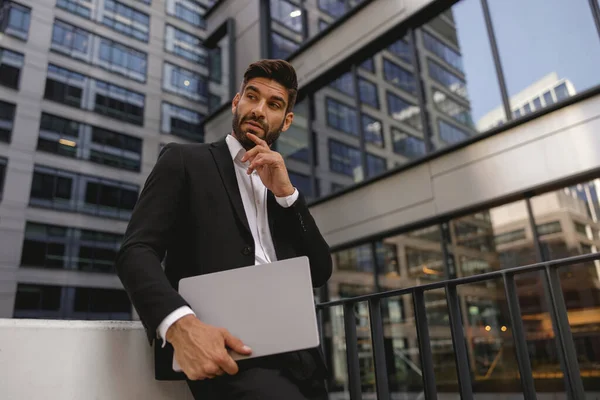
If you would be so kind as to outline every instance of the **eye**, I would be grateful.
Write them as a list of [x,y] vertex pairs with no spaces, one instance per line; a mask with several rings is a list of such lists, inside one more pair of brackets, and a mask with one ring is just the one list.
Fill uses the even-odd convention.
[[277,103],[271,103],[271,107],[274,109],[279,109],[280,107],[281,106]]
[[246,97],[250,99],[255,99],[256,97],[254,94],[248,93]]

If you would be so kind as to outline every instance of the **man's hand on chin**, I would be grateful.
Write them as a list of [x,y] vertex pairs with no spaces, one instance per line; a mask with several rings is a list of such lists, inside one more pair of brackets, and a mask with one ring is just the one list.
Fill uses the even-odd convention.
[[235,375],[239,370],[237,364],[227,352],[227,347],[242,355],[251,355],[251,349],[243,344],[241,340],[233,336],[225,329],[202,323],[195,315],[186,315],[175,322],[168,330],[166,336],[167,341],[173,345],[175,351],[174,357],[189,380],[199,380],[210,379],[224,374]]
[[291,182],[282,155],[270,149],[266,141],[247,131],[246,136],[257,145],[247,152],[242,159],[241,162],[249,161],[250,165],[247,172],[249,174],[256,170],[264,185],[277,197],[286,197],[291,195],[296,191]]

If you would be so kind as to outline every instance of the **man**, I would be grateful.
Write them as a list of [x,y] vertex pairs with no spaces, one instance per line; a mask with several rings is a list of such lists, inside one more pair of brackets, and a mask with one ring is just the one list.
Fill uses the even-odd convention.
[[[313,287],[321,287],[329,279],[332,269],[329,248],[310,214],[303,196],[291,183],[282,156],[269,147],[291,126],[297,91],[297,79],[293,67],[283,60],[263,60],[248,66],[240,91],[232,101],[232,133],[219,142],[208,144],[170,144],[165,147],[147,180],[134,210],[116,262],[118,274],[138,313],[151,343],[155,338],[155,367],[157,379],[186,379],[195,398],[204,400],[231,399],[327,399],[324,386],[325,368],[319,349],[315,349],[241,361],[239,367],[227,353],[227,348],[242,354],[250,354],[251,350],[221,327],[209,326],[198,319],[177,291],[177,284],[181,278],[237,268],[305,255],[309,257]],[[171,366],[173,353],[185,375],[173,372]],[[165,257],[164,273],[160,265]]]

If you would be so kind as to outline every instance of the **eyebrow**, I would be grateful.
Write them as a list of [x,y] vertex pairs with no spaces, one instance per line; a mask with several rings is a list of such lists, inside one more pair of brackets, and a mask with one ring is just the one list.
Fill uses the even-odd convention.
[[[274,95],[276,96],[271,96],[271,99],[277,101],[281,102],[283,105],[284,106],[288,105],[283,97]],[[253,91],[259,94],[261,93],[259,89],[256,87],[252,85],[248,85],[246,88],[246,91],[251,90],[249,91]]]

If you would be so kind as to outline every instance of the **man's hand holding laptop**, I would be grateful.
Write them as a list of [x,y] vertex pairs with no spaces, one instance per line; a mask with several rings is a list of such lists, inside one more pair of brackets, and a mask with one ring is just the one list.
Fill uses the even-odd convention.
[[175,322],[168,330],[166,336],[167,341],[173,345],[175,358],[188,379],[193,380],[210,379],[224,374],[235,375],[239,370],[237,364],[228,353],[227,348],[243,355],[250,355],[252,351],[249,347],[244,345],[241,340],[233,336],[225,328],[219,328],[203,323],[194,315],[189,314],[183,317]]

